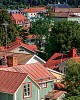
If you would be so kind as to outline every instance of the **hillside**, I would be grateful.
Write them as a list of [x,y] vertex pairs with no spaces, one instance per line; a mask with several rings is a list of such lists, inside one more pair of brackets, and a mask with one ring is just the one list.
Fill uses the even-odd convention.
[[8,8],[6,7],[14,9],[15,8],[19,7],[24,8],[28,6],[36,6],[47,5],[48,3],[52,4],[50,3],[58,3],[58,2],[63,3],[67,3],[71,6],[74,7],[78,7],[79,4],[80,6],[80,0],[0,0],[0,8]]

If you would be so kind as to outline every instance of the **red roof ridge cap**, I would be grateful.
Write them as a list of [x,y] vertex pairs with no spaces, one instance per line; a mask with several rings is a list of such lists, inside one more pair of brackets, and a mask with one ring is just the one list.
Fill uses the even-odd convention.
[[[27,73],[23,73],[19,72],[10,71],[6,70],[8,71],[2,70],[0,70],[0,72],[6,72],[15,73],[22,74],[29,75]],[[6,66],[5,68],[7,68]],[[12,68],[11,66],[10,68]]]

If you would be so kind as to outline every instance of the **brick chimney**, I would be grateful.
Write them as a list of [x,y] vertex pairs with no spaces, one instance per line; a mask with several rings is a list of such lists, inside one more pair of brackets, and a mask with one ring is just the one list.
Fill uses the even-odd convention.
[[16,41],[19,45],[22,41],[22,39],[20,37],[16,37]]
[[8,67],[11,67],[19,65],[18,64],[17,56],[15,55],[9,55],[11,56],[7,56],[7,63]]
[[75,57],[77,54],[77,49],[76,48],[72,48],[72,50],[71,48],[69,53],[70,57]]

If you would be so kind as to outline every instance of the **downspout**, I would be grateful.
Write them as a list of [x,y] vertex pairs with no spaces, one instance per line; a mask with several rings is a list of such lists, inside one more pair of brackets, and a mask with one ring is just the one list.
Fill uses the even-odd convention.
[[40,100],[40,89],[38,89],[38,100]]

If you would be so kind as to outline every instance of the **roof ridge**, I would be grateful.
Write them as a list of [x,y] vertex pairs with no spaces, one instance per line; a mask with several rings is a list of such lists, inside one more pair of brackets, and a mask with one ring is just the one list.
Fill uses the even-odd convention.
[[7,72],[11,73],[15,73],[28,75],[28,73],[23,73],[16,71],[17,72],[12,71],[8,71],[7,69],[7,71],[3,70],[0,70],[0,72],[5,72],[9,73]]

